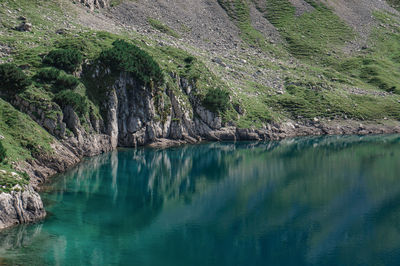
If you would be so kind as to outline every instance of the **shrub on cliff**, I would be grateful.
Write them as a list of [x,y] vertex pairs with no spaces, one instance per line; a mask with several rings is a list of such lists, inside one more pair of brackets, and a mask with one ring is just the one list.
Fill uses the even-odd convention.
[[25,74],[22,70],[15,65],[14,64],[10,64],[6,63],[8,64],[1,64],[0,67],[0,90],[4,92],[11,93],[15,93],[19,92],[23,90],[33,82],[25,75]]
[[74,110],[76,112],[81,116],[87,114],[89,110],[89,103],[87,99],[87,97],[81,95],[70,90],[63,90],[55,95],[54,100],[56,103],[62,107],[71,106]]
[[57,78],[55,83],[56,87],[60,90],[64,90],[67,89],[72,90],[76,88],[77,87],[79,83],[79,79],[71,75],[65,74],[66,73],[61,73]]
[[44,68],[40,69],[40,70],[36,76],[40,81],[45,82],[51,83],[55,82],[58,77],[60,74],[60,70],[53,67],[47,67],[49,68]]
[[163,74],[157,62],[147,53],[138,47],[123,40],[118,40],[113,43],[113,48],[102,52],[99,57],[99,61],[106,66],[111,68],[114,73],[124,71],[129,73],[140,83],[144,85],[152,85],[158,86],[163,83]]
[[221,112],[225,111],[228,107],[229,103],[229,92],[225,90],[218,88],[214,88],[216,89],[209,89],[203,100],[203,105],[208,109],[211,111],[216,112]]
[[48,67],[50,68],[44,68],[40,70],[36,76],[37,77],[39,81],[50,84],[54,84],[55,86],[56,91],[64,90],[67,89],[72,90],[76,88],[79,84],[79,79],[72,75],[67,74],[63,71],[61,71],[53,67]]
[[4,161],[6,157],[6,150],[3,145],[1,141],[0,142],[0,163]]
[[75,49],[69,49],[59,49],[51,51],[43,60],[43,63],[47,65],[56,67],[70,73],[75,71],[80,65],[81,64],[83,59],[82,54],[79,50]]

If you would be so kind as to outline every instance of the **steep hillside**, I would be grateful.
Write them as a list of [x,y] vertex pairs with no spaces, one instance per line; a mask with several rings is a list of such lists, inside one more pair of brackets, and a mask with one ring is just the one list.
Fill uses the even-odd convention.
[[[205,140],[268,140],[302,135],[387,133],[400,132],[400,18],[398,1],[364,0],[357,1],[297,0],[111,0],[33,0],[5,0],[0,3],[0,164],[0,209],[8,209],[8,218],[0,217],[0,227],[33,220],[44,215],[39,195],[32,189],[52,175],[77,163],[83,157],[113,150],[118,146],[131,147],[150,144],[156,147]],[[30,198],[36,202],[31,209],[12,208],[12,200]]]

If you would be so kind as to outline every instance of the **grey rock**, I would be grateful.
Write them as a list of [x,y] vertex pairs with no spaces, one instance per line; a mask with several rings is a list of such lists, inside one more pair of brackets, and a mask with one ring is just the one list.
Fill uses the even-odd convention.
[[93,11],[96,8],[106,8],[110,6],[110,0],[80,0],[80,2],[91,10]]
[[31,32],[32,30],[32,24],[25,21],[23,21],[19,26],[15,28],[16,30],[20,31]]
[[18,192],[14,191],[10,193],[0,193],[0,229],[15,225],[20,224],[28,223],[36,221],[45,217],[46,215],[40,196],[37,192],[34,191],[31,185],[26,186],[24,191],[20,191]]

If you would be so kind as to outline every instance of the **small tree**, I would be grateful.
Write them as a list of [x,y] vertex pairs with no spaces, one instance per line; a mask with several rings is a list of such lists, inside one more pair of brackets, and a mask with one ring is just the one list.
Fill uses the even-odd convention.
[[76,88],[79,84],[79,78],[78,80],[75,76],[66,74],[65,73],[61,73],[57,78],[55,84],[58,90],[63,90],[68,89],[72,90]]
[[5,160],[6,156],[6,150],[3,145],[1,141],[0,142],[0,162],[3,162]]
[[73,49],[58,49],[52,51],[43,59],[43,63],[47,65],[56,67],[70,73],[75,71],[80,65],[81,64],[83,59],[82,54],[79,50]]
[[53,67],[47,67],[49,68],[44,68],[40,69],[40,70],[36,76],[41,82],[45,82],[54,83],[57,79],[59,76],[61,71],[60,70]]
[[3,91],[9,93],[15,93],[19,92],[23,90],[33,82],[25,75],[25,74],[22,70],[15,65],[13,64],[5,63],[7,64],[1,64],[0,67],[0,91]]

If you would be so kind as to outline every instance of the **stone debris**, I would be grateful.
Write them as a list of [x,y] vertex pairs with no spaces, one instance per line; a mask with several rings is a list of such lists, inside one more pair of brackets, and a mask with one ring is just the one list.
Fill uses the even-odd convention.
[[32,24],[25,21],[23,21],[17,28],[16,26],[16,30],[20,31],[31,32],[32,30]]

